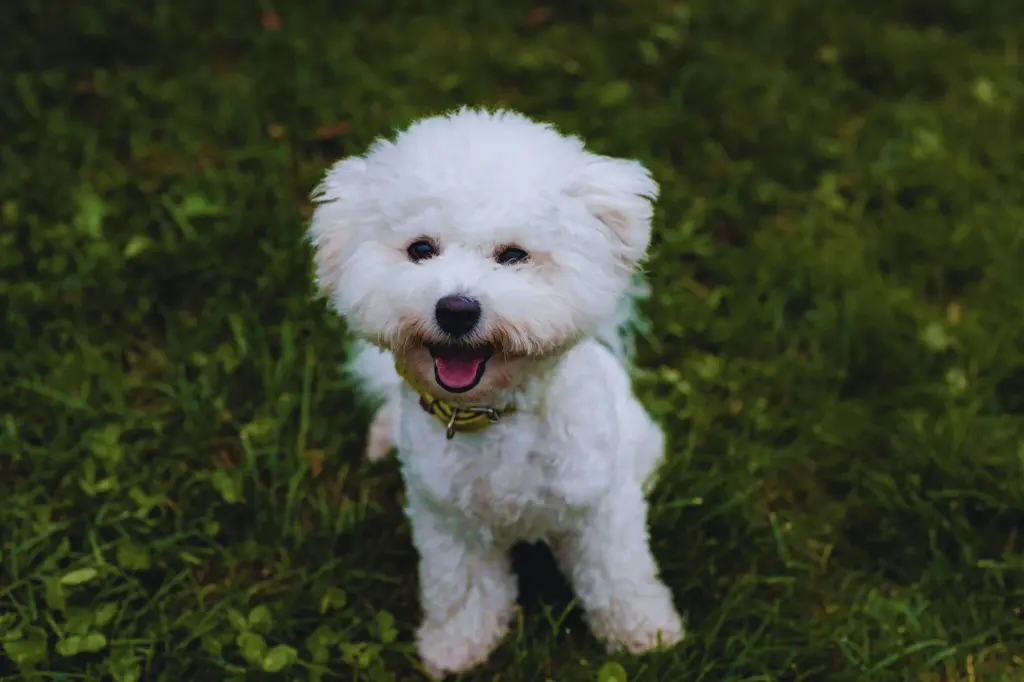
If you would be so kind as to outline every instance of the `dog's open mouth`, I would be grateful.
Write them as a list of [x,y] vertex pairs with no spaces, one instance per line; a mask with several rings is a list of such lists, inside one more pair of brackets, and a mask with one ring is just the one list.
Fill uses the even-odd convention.
[[452,393],[464,393],[474,388],[482,379],[486,370],[486,364],[493,353],[492,346],[470,346],[430,345],[429,350],[434,362],[435,381],[445,390]]

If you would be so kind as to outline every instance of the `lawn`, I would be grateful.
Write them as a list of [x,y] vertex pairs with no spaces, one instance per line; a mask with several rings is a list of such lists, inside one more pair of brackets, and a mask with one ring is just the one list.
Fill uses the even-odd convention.
[[422,680],[411,640],[418,617],[415,565],[395,460],[369,465],[360,456],[369,413],[343,378],[344,326],[314,294],[304,229],[312,210],[307,196],[328,164],[417,117],[466,104],[513,107],[580,134],[599,152],[643,159],[662,185],[645,312],[654,325],[639,343],[638,392],[670,433],[667,473],[652,498],[651,543],[688,624],[688,641],[674,651],[638,658],[603,653],[538,549],[520,556],[525,602],[512,634],[471,681],[706,680],[986,682],[1024,680],[1024,85],[1024,4],[1016,0],[734,0],[533,3],[393,2],[226,3],[29,0],[7,10],[0,71],[0,680],[212,682],[234,680]]

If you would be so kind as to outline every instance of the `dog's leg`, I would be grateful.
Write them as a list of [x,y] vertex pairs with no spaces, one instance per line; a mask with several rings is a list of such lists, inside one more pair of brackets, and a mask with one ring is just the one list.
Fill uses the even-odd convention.
[[641,431],[642,435],[637,447],[638,477],[642,483],[644,496],[648,495],[658,482],[661,466],[664,460],[665,444],[665,436],[660,426],[640,407],[643,419],[638,422],[642,425]]
[[366,458],[372,462],[380,460],[390,452],[393,442],[391,435],[392,414],[394,407],[390,401],[381,406],[376,413],[368,431],[366,447]]
[[424,620],[417,634],[419,654],[428,672],[437,679],[448,673],[457,674],[483,663],[508,630],[516,597],[516,583],[506,552],[457,537],[431,512],[421,507],[410,510],[413,539],[420,556],[419,568],[420,590]]
[[672,646],[683,639],[683,626],[673,603],[671,593],[658,576],[658,570],[649,547],[646,520],[646,504],[639,486],[628,486],[618,490],[585,516],[579,524],[553,542],[553,548],[563,570],[570,579],[584,607],[587,622],[594,634],[614,649],[625,648],[634,655],[652,649]]

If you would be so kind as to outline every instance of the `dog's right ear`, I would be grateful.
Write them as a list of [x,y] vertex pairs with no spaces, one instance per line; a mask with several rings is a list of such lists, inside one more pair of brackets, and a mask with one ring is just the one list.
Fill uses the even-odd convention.
[[315,207],[307,235],[314,247],[314,261],[317,285],[323,294],[332,296],[339,277],[341,266],[347,254],[349,243],[357,229],[357,225],[361,209],[360,204],[366,199],[366,160],[362,157],[351,157],[335,163],[310,195]]

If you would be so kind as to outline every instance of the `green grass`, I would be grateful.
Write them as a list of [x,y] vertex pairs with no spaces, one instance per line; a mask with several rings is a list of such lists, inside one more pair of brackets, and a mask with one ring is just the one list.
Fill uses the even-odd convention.
[[607,656],[558,597],[529,601],[512,635],[471,680],[572,682],[602,679],[731,682],[759,680],[966,682],[1024,679],[1024,58],[1024,5],[1017,0],[769,0],[569,2],[546,14],[523,0],[496,3],[281,3],[278,31],[260,22],[266,4],[103,0],[84,4],[33,1],[9,11],[0,61],[0,378],[0,680],[419,680],[411,635],[418,619],[414,563],[395,461],[369,467],[359,455],[368,415],[342,377],[343,326],[313,294],[304,228],[311,211],[307,196],[327,164],[416,117],[466,103],[514,107],[583,135],[598,151],[647,161],[663,186],[650,271],[654,333],[641,344],[640,394],[670,432],[670,463],[651,510],[654,549],[689,624],[689,641],[674,651],[642,658]]

